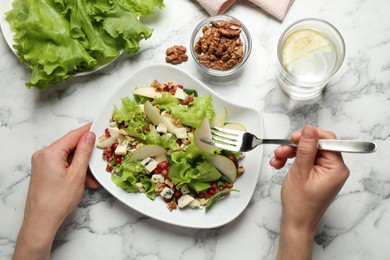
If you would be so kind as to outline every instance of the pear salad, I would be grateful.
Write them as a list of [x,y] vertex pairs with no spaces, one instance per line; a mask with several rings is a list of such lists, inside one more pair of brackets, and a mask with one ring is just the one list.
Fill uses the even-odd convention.
[[238,164],[244,157],[243,153],[227,151],[202,142],[201,140],[211,141],[210,125],[245,130],[244,126],[238,123],[226,123],[226,107],[216,112],[214,109],[212,96],[199,96],[195,90],[185,88],[173,82],[163,83],[154,80],[148,87],[136,87],[132,93],[134,98],[126,97],[121,98],[122,107],[115,106],[108,126],[100,137],[97,146],[103,150],[103,159],[107,162],[106,171],[110,173],[113,182],[127,192],[144,192],[152,201],[161,196],[170,211],[177,209],[188,208],[204,209],[207,213],[215,203],[226,197],[233,191],[239,191],[232,188],[236,179],[244,173],[245,169]]

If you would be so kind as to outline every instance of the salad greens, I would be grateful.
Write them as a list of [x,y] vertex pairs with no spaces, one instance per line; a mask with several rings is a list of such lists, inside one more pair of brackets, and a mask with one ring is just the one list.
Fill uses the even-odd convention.
[[31,79],[25,84],[29,88],[33,86],[41,89],[69,78],[76,73],[90,70],[97,66],[105,64],[118,56],[123,49],[127,54],[136,53],[139,49],[139,42],[151,37],[153,30],[142,23],[138,18],[154,13],[154,7],[164,8],[163,0],[23,0],[14,0],[13,9],[6,14],[6,18],[15,34],[14,38],[16,43],[14,47],[21,62],[26,63],[31,74]]
[[[178,205],[186,205],[190,203],[182,200],[191,200],[193,208],[206,206],[207,211],[222,197],[227,195],[233,186],[233,181],[217,168],[209,158],[213,156],[224,156],[236,163],[241,159],[241,153],[226,151],[216,148],[213,154],[202,150],[196,146],[194,133],[205,118],[211,121],[215,116],[212,96],[206,96],[199,97],[192,91],[182,90],[187,93],[184,99],[177,98],[174,94],[181,85],[175,85],[170,82],[169,89],[167,84],[161,84],[164,88],[156,98],[144,97],[134,101],[128,97],[121,98],[121,106],[115,106],[109,126],[101,137],[98,146],[103,149],[103,159],[107,161],[107,171],[111,173],[111,177],[113,182],[127,192],[144,192],[152,200],[161,195],[171,211]],[[154,124],[149,117],[148,111],[143,109],[149,101],[153,105],[153,109],[159,110],[158,115],[164,115],[176,122],[178,129],[185,130],[185,135],[180,131],[175,134],[169,132],[160,125],[164,123]],[[149,154],[141,154],[142,149],[148,147],[142,151],[162,151],[167,152],[156,156]],[[113,134],[116,140],[111,143],[100,146],[105,142],[112,139]],[[118,147],[125,144],[125,152]],[[233,169],[237,172],[237,165],[233,163]],[[159,150],[152,150],[157,146]],[[154,167],[149,166],[154,163]],[[121,150],[118,154],[117,150]]]

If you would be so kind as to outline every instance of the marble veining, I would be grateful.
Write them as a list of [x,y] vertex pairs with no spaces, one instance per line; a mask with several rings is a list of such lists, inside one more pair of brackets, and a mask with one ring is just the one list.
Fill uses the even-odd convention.
[[[350,177],[338,196],[323,217],[315,238],[313,259],[390,259],[390,137],[390,15],[390,2],[386,0],[369,1],[365,0],[325,1],[296,0],[282,23],[277,21],[249,1],[238,1],[227,13],[240,19],[248,28],[252,36],[253,46],[251,56],[242,72],[224,80],[211,78],[201,73],[190,56],[189,61],[177,66],[198,78],[229,101],[254,108],[264,113],[265,137],[285,137],[306,124],[312,124],[333,131],[341,138],[373,140],[379,145],[375,154],[361,155],[345,154],[344,158],[351,171]],[[194,1],[166,1],[166,7],[143,21],[154,29],[153,37],[142,43],[140,52],[130,57],[123,55],[112,64],[94,74],[73,78],[46,90],[28,89],[24,86],[30,75],[0,36],[0,73],[1,85],[0,106],[0,162],[0,259],[11,259],[18,230],[22,220],[30,173],[30,160],[32,153],[50,143],[74,128],[93,120],[100,110],[100,106],[115,92],[134,70],[149,64],[164,63],[165,49],[175,44],[182,44],[188,48],[192,29],[208,14]],[[260,174],[259,179],[253,196],[247,208],[237,219],[222,227],[208,230],[184,228],[162,223],[139,213],[121,203],[103,189],[96,191],[87,190],[79,206],[62,225],[55,239],[52,255],[52,259],[140,259],[144,260],[165,259],[264,259],[274,259],[278,245],[280,213],[280,188],[287,168],[277,171],[267,165],[275,146],[265,146]],[[292,22],[305,17],[315,17],[327,20],[338,28],[345,39],[347,51],[343,65],[333,78],[320,98],[304,102],[291,100],[280,90],[275,79],[277,42],[282,31]]]

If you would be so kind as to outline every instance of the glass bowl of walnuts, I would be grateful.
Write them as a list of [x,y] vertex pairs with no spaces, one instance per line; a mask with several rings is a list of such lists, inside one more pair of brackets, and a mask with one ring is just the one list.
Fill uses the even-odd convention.
[[250,55],[252,46],[251,37],[248,30],[242,22],[232,16],[226,15],[219,15],[204,19],[196,26],[192,34],[190,47],[192,56],[201,69],[207,73],[214,76],[228,76],[233,74],[241,69]]

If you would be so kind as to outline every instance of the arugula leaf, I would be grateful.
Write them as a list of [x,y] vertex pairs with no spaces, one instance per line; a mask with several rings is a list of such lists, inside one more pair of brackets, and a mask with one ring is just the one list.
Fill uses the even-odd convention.
[[225,189],[227,190],[222,190],[216,193],[210,198],[209,199],[206,204],[205,210],[206,214],[213,206],[216,202],[230,192],[234,191],[235,192],[239,192],[239,190],[235,189]]

